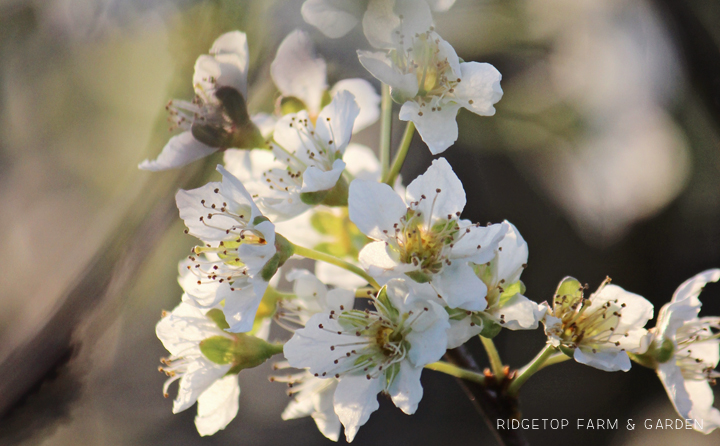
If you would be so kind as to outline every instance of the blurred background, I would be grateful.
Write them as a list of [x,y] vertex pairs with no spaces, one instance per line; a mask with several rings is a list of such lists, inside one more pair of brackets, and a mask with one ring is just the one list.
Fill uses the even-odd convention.
[[[155,370],[166,353],[153,333],[162,309],[171,310],[180,299],[175,266],[195,242],[184,234],[172,198],[178,187],[197,187],[212,176],[213,157],[177,171],[152,174],[136,170],[137,162],[157,155],[168,138],[164,104],[173,97],[190,98],[193,63],[223,31],[238,29],[248,32],[251,56],[251,111],[271,111],[275,91],[267,73],[278,44],[286,34],[298,27],[309,31],[329,65],[329,84],[346,77],[370,78],[358,63],[354,50],[368,46],[359,28],[343,39],[329,40],[300,19],[301,0],[0,0],[0,250],[5,253],[0,283],[0,445],[186,445],[331,444],[318,433],[311,418],[284,422],[279,417],[288,399],[282,385],[267,383],[268,365],[241,373],[240,413],[227,429],[209,438],[199,438],[193,424],[195,408],[174,416],[160,389],[166,377]],[[595,289],[607,274],[622,287],[649,298],[659,309],[681,282],[704,269],[720,266],[720,4],[714,0],[459,0],[448,13],[436,14],[437,29],[464,60],[489,61],[503,73],[504,96],[491,119],[460,112],[460,140],[445,154],[464,184],[469,201],[463,216],[478,222],[511,220],[530,246],[529,267],[523,275],[529,297],[539,302],[550,298],[559,279],[571,274]],[[707,436],[689,431],[662,431],[641,429],[641,420],[676,417],[656,375],[638,366],[628,373],[607,373],[568,362],[536,374],[523,391],[521,402],[524,418],[569,418],[569,429],[525,432],[533,445],[581,442],[586,445],[719,444],[720,431]],[[416,416],[405,416],[386,399],[355,440],[356,445],[495,444],[489,431],[453,378],[427,371],[423,375],[425,395]],[[546,339],[538,332],[503,332],[496,341],[504,361],[518,368],[534,356]],[[426,169],[432,158],[417,136],[402,175],[411,179]],[[620,419],[619,431],[587,431],[572,428],[575,418]],[[714,284],[703,293],[703,314],[720,314],[720,285]],[[357,135],[357,141],[376,147],[378,124]],[[479,343],[471,342],[470,347],[481,366],[488,363]],[[627,417],[639,424],[633,432],[623,429]],[[397,141],[403,126],[395,125]]]

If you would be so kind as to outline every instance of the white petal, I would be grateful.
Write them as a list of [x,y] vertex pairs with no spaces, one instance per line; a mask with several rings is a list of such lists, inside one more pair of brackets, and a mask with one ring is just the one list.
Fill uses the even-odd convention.
[[[296,330],[292,337],[284,346],[284,354],[290,365],[296,368],[308,368],[310,373],[316,373],[329,378],[344,364],[337,365],[334,360],[344,358],[346,354],[355,348],[355,343],[359,340],[356,336],[336,334],[343,329],[335,319],[331,319],[328,314],[319,313],[312,316],[303,329]],[[335,346],[334,351],[329,348]]]
[[448,214],[457,219],[456,214],[462,212],[466,203],[466,197],[462,184],[448,162],[443,157],[433,161],[431,165],[424,174],[420,175],[410,183],[406,191],[406,203],[419,202],[416,207],[426,218],[430,217],[432,225],[438,220],[447,221]]
[[474,271],[466,262],[456,261],[452,265],[444,267],[441,273],[433,276],[431,283],[442,297],[444,301],[449,308],[461,308],[470,311],[481,311],[485,309],[487,305],[485,298],[487,294],[487,287],[477,276]]
[[460,320],[449,320],[450,327],[447,331],[447,349],[451,349],[456,348],[462,345],[470,339],[477,335],[479,335],[483,328],[480,324],[472,324],[471,318],[467,317]]
[[674,361],[669,361],[659,365],[657,369],[657,373],[675,409],[682,418],[687,419],[691,418],[691,411],[693,403],[685,386],[685,381],[682,376],[681,371]]
[[582,348],[576,348],[574,354],[574,358],[577,362],[591,366],[609,372],[622,370],[627,372],[631,367],[631,363],[627,353],[623,351],[604,349],[594,353],[590,350]]
[[251,120],[258,128],[263,138],[267,139],[271,137],[274,127],[277,121],[277,117],[267,113],[261,112],[255,114],[251,116]]
[[360,111],[360,109],[352,93],[345,90],[337,93],[329,104],[323,108],[317,119],[317,123],[315,127],[316,134],[322,139],[329,141],[333,141],[332,145],[336,147],[338,152],[343,153],[352,135],[354,123]]
[[502,314],[505,322],[502,326],[511,330],[530,329],[537,329],[539,321],[544,314],[538,304],[525,297],[520,294],[516,294],[503,304],[502,307],[495,312],[498,317]]
[[497,263],[497,275],[498,280],[505,280],[505,282],[511,284],[517,282],[528,261],[528,245],[522,237],[516,227],[505,220],[504,224],[508,225],[508,231],[499,243],[502,250],[498,252]]
[[223,429],[234,419],[238,412],[240,389],[237,375],[233,374],[222,378],[217,381],[198,397],[198,413],[195,419],[195,424],[198,431],[201,436],[212,435],[218,431]]
[[356,224],[361,232],[376,240],[384,240],[388,234],[394,234],[394,225],[407,213],[407,207],[403,201],[391,187],[386,184],[356,179],[350,184],[349,193],[349,219]]
[[332,189],[336,184],[346,166],[345,161],[338,159],[333,162],[332,170],[328,171],[324,171],[314,166],[309,166],[305,171],[303,175],[303,184],[301,190],[302,193],[324,191]]
[[200,55],[196,62],[193,80],[193,85],[197,93],[206,95],[211,92],[216,88],[225,86],[234,88],[239,92],[247,99],[247,55],[242,55],[234,53],[221,53],[214,56],[208,55]]
[[377,121],[380,115],[380,96],[369,82],[363,79],[346,79],[338,82],[331,88],[331,95],[334,97],[339,91],[348,91],[353,94],[354,98],[360,109],[359,114],[355,120],[352,132],[356,133]]
[[689,299],[695,301],[706,284],[710,282],[717,282],[720,278],[720,269],[711,269],[698,274],[681,284],[675,292],[672,298],[672,302],[677,302]]
[[400,40],[400,36],[405,36],[406,41],[417,34],[427,32],[432,24],[432,17],[428,4],[421,0],[370,0],[367,10],[363,18],[363,31],[371,45],[377,48],[395,48]]
[[342,268],[323,262],[316,262],[315,269],[316,276],[324,283],[349,289],[358,288],[366,285],[367,281],[357,275]]
[[413,98],[417,95],[419,87],[417,78],[414,73],[403,74],[395,69],[392,62],[385,53],[380,52],[358,51],[360,63],[375,77],[382,82],[391,86],[392,90],[398,92],[402,97]]
[[358,260],[363,267],[369,271],[372,276],[383,276],[388,272],[396,270],[399,265],[397,261],[388,253],[387,245],[383,242],[377,241],[379,242],[372,242],[367,245],[360,251]]
[[224,162],[226,170],[228,171],[244,184],[250,184],[260,178],[263,172],[276,168],[286,169],[286,166],[276,160],[272,152],[265,150],[251,150],[229,149],[223,153]]
[[420,381],[420,377],[422,372],[422,367],[414,367],[406,361],[400,362],[400,370],[388,390],[394,404],[404,412],[409,415],[414,414],[423,395],[423,389]]
[[316,57],[313,44],[308,34],[299,30],[295,30],[284,39],[277,50],[277,54],[270,68],[272,78],[275,84],[284,96],[293,96],[303,101],[309,111],[314,115],[319,112],[324,91],[328,88],[326,80],[326,63],[322,58]]
[[406,337],[411,346],[411,348],[408,354],[408,358],[415,367],[421,368],[428,364],[440,360],[446,351],[447,345],[447,331],[450,327],[447,312],[440,306],[432,302],[428,302],[423,306],[430,311],[423,311],[422,306],[415,311],[423,313],[413,325],[413,331],[409,333]]
[[350,143],[347,147],[342,160],[347,164],[346,169],[354,178],[370,181],[379,182],[381,171],[380,163],[372,149],[360,144]]
[[484,116],[491,116],[495,114],[495,108],[492,106],[502,98],[503,92],[500,86],[501,75],[497,69],[488,63],[469,62],[459,64],[462,72],[461,79],[463,80],[455,86],[455,93],[456,101],[461,105],[474,113]]
[[355,296],[354,292],[346,289],[336,288],[328,292],[325,304],[325,310],[331,310],[340,311],[340,307],[347,309],[352,309],[354,304]]
[[138,167],[143,170],[156,171],[166,170],[180,167],[207,156],[217,151],[217,149],[206,145],[196,140],[190,131],[186,131],[170,139],[156,160],[151,161],[147,159],[140,163]]
[[690,414],[689,419],[702,420],[702,429],[697,429],[706,434],[710,433],[720,426],[720,410],[713,407],[714,397],[713,390],[706,380],[697,381],[689,380],[685,380],[685,387],[690,397],[692,404],[692,408]]
[[359,23],[359,17],[362,12],[362,5],[355,0],[306,0],[303,5],[301,12],[304,20],[308,23],[316,27],[328,37],[333,38],[339,38],[346,34]]
[[225,300],[225,304],[223,310],[226,320],[229,325],[228,332],[235,333],[243,333],[252,330],[256,314],[264,292],[268,285],[264,280],[257,279],[246,284],[241,288],[238,287],[237,280],[233,285],[234,291],[231,291],[229,285],[218,289],[218,297]]
[[450,9],[454,4],[456,0],[426,0],[432,10],[438,12],[444,12]]
[[379,404],[377,400],[377,395],[383,388],[383,384],[381,379],[368,379],[363,375],[349,375],[340,380],[334,396],[334,403],[335,411],[343,425],[345,429],[345,435],[348,442],[352,441],[357,433],[359,427],[365,424],[369,418],[371,414],[379,408]]
[[600,292],[591,296],[593,306],[600,306],[607,302],[612,302],[613,304],[620,305],[624,303],[626,307],[622,308],[621,313],[620,320],[615,330],[616,333],[622,333],[632,329],[644,327],[653,316],[654,309],[653,305],[642,296],[629,292],[618,286],[610,284],[604,287]]
[[220,366],[202,357],[189,364],[187,371],[181,378],[179,383],[178,394],[173,404],[173,413],[178,413],[188,408],[194,404],[202,393],[212,385],[217,380],[227,373],[231,366],[229,365]]
[[403,104],[400,111],[399,118],[404,121],[410,121],[414,122],[418,132],[423,140],[427,144],[433,156],[443,152],[453,144],[457,140],[458,134],[458,129],[456,121],[456,116],[460,106],[456,104],[449,104],[443,105],[441,110],[432,111],[430,106],[427,105],[421,109],[420,105],[413,101],[408,101]]
[[[450,255],[451,259],[461,259],[478,264],[482,264],[492,260],[496,255],[499,244],[509,229],[509,225],[503,223],[486,226],[478,226],[472,225],[468,227],[460,226],[460,231],[463,232],[460,239],[455,241]],[[504,250],[497,254],[502,255]]]

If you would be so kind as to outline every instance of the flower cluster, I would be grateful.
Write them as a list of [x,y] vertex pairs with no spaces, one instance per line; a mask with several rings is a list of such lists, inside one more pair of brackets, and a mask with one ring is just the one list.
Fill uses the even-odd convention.
[[[383,102],[370,82],[348,78],[328,87],[325,61],[315,53],[309,34],[295,30],[283,40],[269,69],[277,90],[274,110],[251,114],[247,107],[248,46],[245,34],[236,31],[222,35],[195,65],[193,101],[173,101],[167,106],[172,124],[184,131],[171,139],[155,161],[144,161],[139,168],[150,170],[176,168],[220,150],[224,152],[224,164],[217,167],[222,180],[176,194],[176,203],[188,233],[200,241],[178,268],[183,301],[157,324],[157,335],[171,354],[160,369],[170,377],[163,389],[180,380],[173,412],[183,411],[198,401],[197,431],[204,436],[225,428],[238,412],[239,373],[282,353],[285,359],[275,363],[270,381],[286,383],[292,400],[282,415],[283,420],[311,416],[322,434],[337,442],[342,427],[349,442],[379,407],[377,395],[384,392],[403,413],[414,414],[423,396],[420,374],[426,367],[486,385],[499,384],[495,391],[514,396],[528,377],[545,365],[569,359],[606,371],[630,370],[632,360],[656,370],[678,412],[685,418],[705,418],[704,433],[720,425],[720,411],[714,409],[708,383],[718,376],[720,318],[698,318],[700,290],[705,283],[720,279],[720,270],[707,271],[684,283],[660,313],[656,328],[645,329],[654,312],[651,302],[606,281],[586,299],[584,286],[571,277],[563,280],[549,303],[530,300],[521,276],[528,265],[529,248],[518,229],[508,221],[483,226],[461,217],[467,201],[463,184],[445,158],[439,158],[404,188],[398,176],[415,128],[434,155],[445,150],[458,138],[456,115],[460,107],[481,115],[492,115],[502,95],[499,72],[489,64],[463,61],[433,27],[432,11],[446,11],[454,0],[386,0],[352,1],[306,0],[302,17],[331,37],[341,37],[359,22],[374,52],[358,50],[360,63],[383,84]],[[504,368],[491,341],[502,329],[534,330],[543,322],[547,345],[534,361],[515,373]],[[399,119],[408,122],[406,135],[390,166],[390,133],[383,131],[380,162],[372,149],[352,142],[353,136],[382,117],[392,120],[392,99],[399,104]],[[479,335],[489,352],[493,369],[483,375],[442,361],[446,352]],[[315,274],[284,265],[292,256],[316,260]],[[268,342],[272,323],[291,333],[284,342]],[[293,289],[283,290],[280,281],[283,274]]]

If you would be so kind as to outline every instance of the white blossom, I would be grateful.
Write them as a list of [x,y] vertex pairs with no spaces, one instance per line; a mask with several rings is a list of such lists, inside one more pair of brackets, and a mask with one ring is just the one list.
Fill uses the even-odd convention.
[[609,284],[607,279],[588,299],[583,297],[583,287],[576,279],[566,278],[561,283],[553,299],[552,309],[548,307],[543,321],[549,344],[565,350],[570,349],[575,361],[606,371],[628,371],[631,365],[628,353],[643,353],[647,347],[647,331],[643,328],[653,315],[653,305],[642,296],[626,291],[618,286]]
[[196,61],[193,82],[195,96],[191,101],[173,100],[166,106],[173,124],[172,130],[179,128],[185,131],[171,138],[155,161],[146,160],[139,164],[140,169],[155,171],[177,168],[221,150],[231,147],[248,147],[263,142],[259,132],[247,114],[246,104],[247,92],[248,48],[246,35],[238,30],[221,35],[213,44],[208,55],[201,55]]
[[461,107],[479,115],[490,116],[496,112],[493,105],[501,99],[503,93],[500,86],[501,74],[491,64],[474,62],[461,62],[452,46],[434,31],[430,14],[419,14],[414,2],[403,2],[395,7],[397,27],[375,21],[379,25],[371,30],[366,27],[366,36],[376,46],[386,49],[382,52],[358,51],[360,62],[375,77],[391,87],[393,99],[402,104],[399,116],[401,120],[413,122],[422,138],[434,155],[443,152],[457,140],[458,134],[456,115]]
[[226,160],[229,169],[243,181],[265,215],[275,221],[284,221],[301,214],[325,199],[338,184],[339,199],[342,200],[342,188],[348,186],[341,177],[346,167],[343,159],[352,134],[353,123],[358,115],[359,109],[352,94],[341,90],[321,112],[314,124],[306,110],[285,115],[276,123],[270,147],[272,151],[255,150],[251,151],[232,151],[227,153]]
[[198,305],[204,308],[215,307],[224,301],[223,310],[232,332],[246,332],[252,329],[254,318],[270,277],[262,277],[265,266],[271,267],[270,275],[275,271],[269,263],[276,253],[274,225],[263,216],[240,181],[222,167],[217,166],[224,179],[221,183],[209,183],[202,187],[190,191],[180,190],[176,196],[177,206],[190,234],[200,239],[204,244],[195,247],[185,266],[188,273],[181,273],[181,283],[188,296]]
[[352,441],[359,427],[366,423],[371,413],[378,409],[377,393],[387,392],[397,406],[407,414],[414,413],[422,396],[420,375],[424,366],[440,359],[446,349],[447,314],[443,308],[433,302],[414,299],[406,279],[393,279],[373,300],[375,311],[346,310],[342,312],[333,311],[312,316],[303,329],[297,330],[291,339],[285,344],[284,353],[290,365],[297,368],[306,368],[316,378],[339,380],[334,396],[334,409],[344,427],[347,440]]
[[361,231],[375,241],[364,247],[359,256],[359,260],[372,276],[382,281],[392,277],[411,277],[416,285],[448,307],[476,311],[484,310],[487,304],[485,300],[486,286],[476,274],[471,263],[481,264],[492,260],[499,242],[509,227],[504,224],[482,227],[459,218],[466,202],[465,193],[461,183],[445,159],[441,158],[434,161],[425,173],[416,178],[407,188],[404,201],[392,188],[384,184],[360,180],[353,181],[350,186],[349,201],[349,216]]
[[165,372],[169,377],[162,390],[167,398],[170,384],[179,379],[178,393],[173,405],[173,413],[178,413],[187,409],[198,401],[198,414],[195,419],[196,428],[201,435],[211,435],[224,428],[236,416],[239,406],[238,401],[240,390],[236,373],[227,375],[234,364],[217,364],[204,356],[199,344],[206,339],[218,336],[233,340],[232,336],[224,331],[200,309],[186,302],[187,297],[170,313],[165,314],[156,327],[156,333],[171,356],[162,360],[163,364],[159,371]]
[[479,334],[492,337],[503,327],[513,330],[536,329],[539,321],[544,315],[543,309],[536,303],[524,296],[525,285],[520,281],[520,275],[527,266],[528,258],[528,245],[513,224],[506,222],[508,231],[499,243],[493,259],[483,264],[474,267],[478,276],[487,287],[486,301],[488,306],[481,312],[471,312],[463,310],[450,311],[450,320],[451,328],[448,333],[448,348],[455,348],[463,344],[472,337]]
[[[333,441],[338,441],[341,424],[333,406],[333,398],[338,382],[335,378],[321,379],[306,371],[282,376],[273,376],[273,381],[287,382],[289,387],[288,392],[293,398],[282,414],[282,419],[286,420],[311,416],[322,434]],[[340,288],[330,290],[308,270],[293,270],[287,275],[287,279],[293,282],[293,292],[297,298],[287,301],[280,301],[276,319],[281,325],[291,330],[298,326],[304,326],[313,315],[332,311],[338,313],[353,308],[354,292]],[[289,368],[289,364],[277,364],[275,369]]]
[[403,5],[410,5],[416,9],[423,10],[429,6],[433,11],[441,12],[446,11],[454,4],[456,0],[371,0],[367,1],[359,0],[306,0],[302,7],[302,14],[305,21],[316,27],[328,37],[337,38],[344,36],[362,20],[363,26],[377,18],[378,13],[373,11],[388,11],[389,16],[394,18],[393,8],[408,8]]
[[324,59],[316,56],[312,41],[307,33],[297,30],[288,35],[279,46],[276,57],[271,65],[271,75],[275,84],[282,94],[282,99],[296,99],[301,101],[312,122],[316,122],[322,107],[334,97],[339,91],[348,91],[352,93],[360,111],[353,125],[353,134],[376,122],[380,114],[379,106],[380,98],[372,85],[366,80],[357,78],[340,80],[332,88],[328,88],[326,63]]
[[650,330],[652,338],[651,350],[660,349],[661,355],[656,355],[656,371],[673,405],[682,419],[702,420],[702,428],[698,429],[698,424],[694,423],[695,428],[706,434],[720,427],[720,410],[713,407],[714,396],[709,382],[713,382],[720,374],[715,370],[720,360],[720,342],[715,331],[720,330],[720,317],[697,317],[702,306],[698,296],[707,282],[717,282],[720,278],[720,269],[712,269],[699,274],[684,282],[675,292],[670,302],[661,308],[656,326]]

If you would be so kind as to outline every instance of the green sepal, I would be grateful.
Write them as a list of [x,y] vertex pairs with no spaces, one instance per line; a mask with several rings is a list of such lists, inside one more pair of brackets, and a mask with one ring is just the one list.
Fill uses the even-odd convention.
[[567,356],[571,358],[574,358],[574,355],[575,349],[565,346],[561,344],[561,345],[557,347],[558,349],[559,350]]
[[502,329],[502,325],[498,322],[491,316],[484,312],[478,312],[473,314],[472,319],[474,323],[478,324],[482,324],[482,330],[479,335],[489,339],[491,339],[498,335]]
[[421,271],[417,270],[413,271],[405,272],[405,275],[412,279],[413,280],[419,283],[427,283],[431,281],[431,276]]
[[216,364],[223,365],[232,363],[234,359],[233,347],[234,341],[224,336],[213,336],[200,342],[199,346],[202,353],[206,358]]
[[255,226],[259,225],[261,223],[266,221],[270,221],[267,217],[260,215],[255,218],[252,223]]
[[328,105],[332,102],[332,97],[329,90],[325,90],[323,93],[320,107],[323,108]]
[[222,336],[214,336],[206,339],[200,342],[200,349],[202,353],[206,358],[214,363],[221,365],[233,364],[228,373],[237,373],[243,369],[257,367],[276,354],[282,353],[282,345],[272,344],[259,338],[242,333],[233,334],[233,338]]
[[264,266],[260,272],[261,276],[264,281],[269,282],[277,271],[294,253],[294,245],[281,235],[276,233],[275,236],[275,244],[276,252]]
[[224,314],[222,310],[217,308],[213,308],[206,313],[206,316],[212,320],[220,329],[225,330],[229,328],[229,324],[227,322]]
[[391,317],[391,318],[395,319],[399,316],[399,312],[392,304],[389,299],[387,292],[387,286],[383,286],[378,293],[377,297],[377,301],[381,303],[385,308]]
[[664,338],[662,344],[658,345],[658,343],[655,339],[648,348],[646,352],[642,354],[635,354],[629,353],[630,358],[635,362],[652,369],[657,369],[660,364],[667,362],[674,357],[675,349],[674,343],[670,339]]
[[324,191],[307,192],[303,192],[300,194],[300,198],[303,203],[310,205],[317,205],[321,204],[327,195],[329,194],[330,190],[322,190]]
[[317,205],[322,204],[328,206],[348,206],[348,199],[349,187],[347,181],[341,176],[336,183],[331,189],[312,192],[304,192],[300,194],[300,198],[303,203],[310,205]]
[[270,357],[283,352],[283,345],[270,343],[259,338],[242,333],[235,334],[237,340],[234,345],[234,357],[233,366],[226,374],[236,374],[245,369],[257,367],[267,361]]
[[221,113],[233,123],[232,130],[228,130],[225,125],[197,121],[192,124],[191,131],[195,139],[209,146],[221,149],[234,148],[245,149],[265,147],[265,141],[260,132],[250,118],[245,99],[239,91],[232,87],[224,86],[215,90],[215,96],[220,103]]
[[307,108],[304,102],[298,98],[293,96],[286,96],[281,99],[280,104],[280,111],[283,116],[288,114],[295,113],[299,112]]

